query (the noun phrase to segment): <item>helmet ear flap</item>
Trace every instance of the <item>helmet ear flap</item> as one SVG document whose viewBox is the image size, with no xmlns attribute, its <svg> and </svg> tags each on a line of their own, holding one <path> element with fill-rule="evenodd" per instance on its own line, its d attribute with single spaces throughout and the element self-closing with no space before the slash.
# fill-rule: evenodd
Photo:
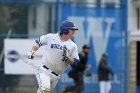
<svg viewBox="0 0 140 93">
<path fill-rule="evenodd" d="M 64 34 L 68 34 L 69 33 L 68 29 L 64 28 L 61 26 L 60 28 L 60 32 L 62 32 Z"/>
<path fill-rule="evenodd" d="M 64 30 L 64 34 L 68 34 L 69 32 L 69 30 L 67 29 L 62 29 Z"/>
<path fill-rule="evenodd" d="M 63 30 L 62 26 L 60 26 L 60 27 L 60 32 L 64 33 L 63 32 L 62 30 Z"/>
</svg>

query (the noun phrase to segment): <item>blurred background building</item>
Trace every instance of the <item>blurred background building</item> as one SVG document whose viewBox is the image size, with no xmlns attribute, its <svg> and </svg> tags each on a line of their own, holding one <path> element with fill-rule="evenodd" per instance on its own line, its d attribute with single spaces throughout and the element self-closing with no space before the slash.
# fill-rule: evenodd
<svg viewBox="0 0 140 93">
<path fill-rule="evenodd" d="M 35 78 L 33 74 L 29 74 L 21 73 L 19 69 L 15 70 L 20 72 L 13 74 L 12 70 L 12 66 L 7 65 L 8 59 L 9 57 L 14 60 L 16 56 L 7 56 L 5 52 L 5 48 L 8 49 L 14 49 L 13 44 L 12 46 L 12 41 L 8 41 L 9 38 L 12 39 L 22 40 L 31 40 L 41 35 L 49 33 L 54 33 L 59 31 L 59 26 L 62 21 L 67 19 L 74 21 L 75 25 L 79 27 L 79 31 L 78 31 L 73 39 L 77 44 L 80 52 L 83 44 L 89 44 L 91 47 L 89 59 L 89 63 L 92 64 L 92 77 L 85 77 L 85 89 L 84 93 L 98 93 L 99 91 L 98 82 L 96 73 L 97 71 L 97 67 L 100 57 L 103 52 L 107 52 L 109 55 L 110 67 L 111 65 L 116 76 L 112 77 L 112 88 L 111 93 L 140 93 L 139 89 L 140 85 L 140 39 L 140 0 L 0 0 L 0 46 L 0 93 L 36 93 L 37 87 L 37 83 Z M 68 78 L 67 73 L 71 68 L 69 67 L 67 71 L 64 74 L 56 89 L 56 93 L 60 93 L 65 85 L 69 85 L 73 84 L 72 80 Z M 24 45 L 16 43 L 18 47 L 19 45 L 19 50 Z M 5 42 L 5 39 L 10 43 L 8 46 Z M 23 65 L 21 69 L 26 69 Z M 24 55 L 26 55 L 26 49 Z M 12 54 L 16 54 L 14 51 Z"/>
</svg>

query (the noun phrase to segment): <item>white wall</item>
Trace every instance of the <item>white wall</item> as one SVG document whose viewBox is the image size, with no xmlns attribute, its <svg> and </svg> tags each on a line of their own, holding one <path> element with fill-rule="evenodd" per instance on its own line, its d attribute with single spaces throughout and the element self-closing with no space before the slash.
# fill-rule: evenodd
<svg viewBox="0 0 140 93">
<path fill-rule="evenodd" d="M 28 18 L 28 34 L 31 35 L 40 35 L 48 33 L 50 31 L 47 31 L 49 16 L 49 6 L 48 6 L 44 3 L 40 4 L 32 5 L 29 7 L 29 10 L 28 15 L 29 13 Z M 34 7 L 36 10 L 36 27 L 35 28 L 31 25 L 33 25 L 33 18 L 34 14 L 33 11 Z"/>
<path fill-rule="evenodd" d="M 128 73 L 129 71 L 128 76 L 128 93 L 136 93 L 136 69 L 137 61 L 136 63 L 137 53 L 137 41 L 138 41 L 140 40 L 139 36 L 140 38 L 140 30 L 138 28 L 138 19 L 137 10 L 135 9 L 139 8 L 131 1 L 133 0 L 128 0 L 128 30 L 129 38 L 128 36 L 129 42 L 129 49 L 128 54 L 129 52 L 128 56 L 129 54 L 128 59 L 129 57 L 128 62 Z"/>
<path fill-rule="evenodd" d="M 133 31 L 138 30 L 137 25 L 137 18 L 136 11 L 137 13 L 136 9 L 136 6 L 133 5 L 132 0 L 128 0 L 128 31 Z"/>
</svg>

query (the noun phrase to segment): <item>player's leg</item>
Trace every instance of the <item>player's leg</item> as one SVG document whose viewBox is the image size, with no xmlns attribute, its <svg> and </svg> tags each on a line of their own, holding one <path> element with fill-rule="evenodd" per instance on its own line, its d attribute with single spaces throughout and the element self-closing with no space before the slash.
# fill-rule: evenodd
<svg viewBox="0 0 140 93">
<path fill-rule="evenodd" d="M 60 80 L 60 76 L 57 76 L 53 74 L 51 76 L 52 80 L 51 78 L 51 89 L 55 89 L 56 86 L 59 80 Z"/>
<path fill-rule="evenodd" d="M 108 81 L 106 83 L 106 93 L 109 93 L 111 89 L 111 83 L 112 82 Z"/>
<path fill-rule="evenodd" d="M 40 88 L 38 88 L 37 93 L 41 93 Z"/>
<path fill-rule="evenodd" d="M 43 72 L 41 73 L 36 74 L 36 77 L 39 85 L 38 92 L 43 93 L 50 93 L 51 91 L 50 83 L 51 79 L 50 76 Z"/>
<path fill-rule="evenodd" d="M 107 93 L 104 91 L 106 91 L 105 87 L 106 89 L 105 85 L 105 81 L 100 81 L 99 84 L 100 89 L 100 93 Z"/>
<path fill-rule="evenodd" d="M 83 73 L 81 72 L 77 72 L 77 77 L 79 78 L 75 79 L 74 78 L 75 88 L 75 93 L 82 93 L 82 92 L 84 88 L 83 75 Z"/>
<path fill-rule="evenodd" d="M 60 79 L 60 76 L 57 76 L 53 74 L 51 74 L 51 90 L 52 92 L 55 88 L 57 84 Z"/>
<path fill-rule="evenodd" d="M 62 93 L 73 92 L 74 92 L 75 88 L 75 86 L 65 86 L 63 90 L 62 89 Z"/>
</svg>

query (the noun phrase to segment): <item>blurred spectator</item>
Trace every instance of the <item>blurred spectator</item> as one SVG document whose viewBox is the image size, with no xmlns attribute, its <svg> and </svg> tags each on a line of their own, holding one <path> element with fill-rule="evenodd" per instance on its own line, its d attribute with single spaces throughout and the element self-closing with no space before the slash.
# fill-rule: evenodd
<svg viewBox="0 0 140 93">
<path fill-rule="evenodd" d="M 68 73 L 69 77 L 73 79 L 75 84 L 75 86 L 66 86 L 63 91 L 63 93 L 69 92 L 80 93 L 84 90 L 84 84 L 83 77 L 85 69 L 89 70 L 91 67 L 92 66 L 88 65 L 87 64 L 88 60 L 87 62 L 88 56 L 88 55 L 90 48 L 88 45 L 83 45 L 83 48 L 81 52 L 79 53 L 80 61 L 76 67 L 74 68 Z M 90 75 L 89 71 L 87 74 L 86 72 L 86 76 L 90 76 Z"/>
<path fill-rule="evenodd" d="M 107 57 L 109 56 L 105 53 L 103 54 L 102 55 L 98 68 L 98 76 L 100 91 L 100 93 L 109 93 L 111 89 L 111 83 L 109 79 L 109 76 L 110 74 L 113 75 L 112 69 L 108 66 L 107 61 Z"/>
</svg>

